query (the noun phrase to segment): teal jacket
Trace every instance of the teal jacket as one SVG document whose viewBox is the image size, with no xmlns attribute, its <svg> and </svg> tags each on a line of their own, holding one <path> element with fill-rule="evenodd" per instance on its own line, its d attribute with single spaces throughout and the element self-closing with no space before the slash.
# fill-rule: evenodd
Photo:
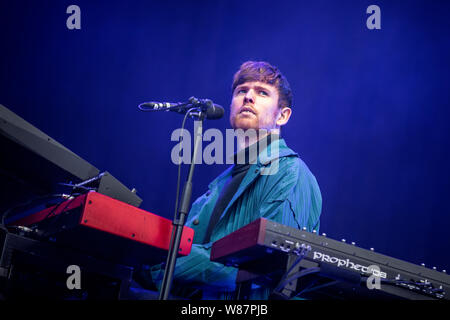
<svg viewBox="0 0 450 320">
<path fill-rule="evenodd" d="M 178 258 L 174 276 L 175 282 L 200 288 L 207 293 L 206 297 L 215 298 L 223 297 L 219 292 L 234 291 L 237 269 L 210 261 L 210 251 L 212 243 L 238 229 L 261 217 L 269 219 L 282 224 L 297 228 L 306 227 L 308 231 L 319 230 L 319 220 L 322 204 L 320 189 L 315 178 L 306 165 L 295 152 L 288 148 L 284 140 L 280 139 L 271 143 L 268 147 L 265 156 L 260 155 L 255 163 L 250 166 L 237 191 L 221 216 L 211 235 L 211 242 L 203 244 L 210 217 L 222 189 L 231 176 L 232 166 L 225 171 L 209 184 L 209 190 L 195 201 L 192 205 L 186 225 L 194 229 L 195 233 L 192 249 L 189 256 Z M 162 279 L 163 271 L 157 267 L 152 270 L 152 278 L 157 282 Z M 276 146 L 280 152 L 272 152 Z"/>
</svg>

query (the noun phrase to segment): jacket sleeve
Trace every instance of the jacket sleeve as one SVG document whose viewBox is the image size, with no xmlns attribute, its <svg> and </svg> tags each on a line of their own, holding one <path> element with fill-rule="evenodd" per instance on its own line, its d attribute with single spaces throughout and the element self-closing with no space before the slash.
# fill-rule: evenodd
<svg viewBox="0 0 450 320">
<path fill-rule="evenodd" d="M 186 285 L 197 288 L 203 288 L 207 286 L 209 290 L 219 289 L 233 291 L 235 287 L 235 282 L 237 273 L 237 269 L 232 267 L 227 267 L 222 264 L 210 261 L 211 243 L 205 244 L 200 244 L 205 232 L 204 227 L 199 226 L 192 225 L 193 221 L 200 218 L 204 226 L 207 220 L 204 215 L 208 212 L 211 212 L 215 203 L 215 199 L 209 199 L 210 195 L 207 193 L 197 199 L 192 206 L 189 216 L 189 220 L 186 225 L 194 228 L 196 235 L 189 255 L 184 257 L 177 258 L 174 274 L 174 282 L 175 286 Z M 151 268 L 150 272 L 152 280 L 155 285 L 159 289 L 163 280 L 164 270 L 160 264 Z"/>
<path fill-rule="evenodd" d="M 191 252 L 188 256 L 177 258 L 176 267 L 174 273 L 174 281 L 179 285 L 188 285 L 192 287 L 201 288 L 207 285 L 209 290 L 216 288 L 222 291 L 225 290 L 233 291 L 235 288 L 235 281 L 237 273 L 237 269 L 232 267 L 227 267 L 222 264 L 210 261 L 210 248 L 207 248 L 203 245 L 193 244 Z M 164 273 L 164 269 L 161 268 L 161 264 L 151 268 L 151 276 L 158 289 L 160 288 Z"/>
</svg>

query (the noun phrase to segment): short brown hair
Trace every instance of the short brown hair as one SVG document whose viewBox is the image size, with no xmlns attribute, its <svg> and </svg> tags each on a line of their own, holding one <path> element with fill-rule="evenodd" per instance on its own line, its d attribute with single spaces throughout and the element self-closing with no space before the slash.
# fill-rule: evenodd
<svg viewBox="0 0 450 320">
<path fill-rule="evenodd" d="M 277 89 L 279 96 L 279 100 L 278 102 L 279 108 L 288 107 L 292 107 L 292 102 L 293 98 L 290 86 L 285 76 L 281 73 L 277 67 L 273 66 L 267 62 L 261 61 L 256 62 L 254 61 L 247 61 L 242 64 L 234 76 L 232 86 L 232 93 L 234 92 L 235 88 L 241 84 L 248 82 L 254 82 L 256 81 L 266 83 L 272 85 Z"/>
</svg>

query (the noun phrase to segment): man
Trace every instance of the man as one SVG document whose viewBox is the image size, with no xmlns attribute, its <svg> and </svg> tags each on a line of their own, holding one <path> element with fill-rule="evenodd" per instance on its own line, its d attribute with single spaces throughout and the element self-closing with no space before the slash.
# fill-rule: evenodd
<svg viewBox="0 0 450 320">
<path fill-rule="evenodd" d="M 306 227 L 308 231 L 318 230 L 322 201 L 320 191 L 315 178 L 297 154 L 288 148 L 284 140 L 279 137 L 281 127 L 287 124 L 292 113 L 292 95 L 290 87 L 286 79 L 277 68 L 266 62 L 258 62 L 248 61 L 243 64 L 234 76 L 232 87 L 232 98 L 230 112 L 230 121 L 232 128 L 245 134 L 253 130 L 254 135 L 246 135 L 246 139 L 238 139 L 238 152 L 235 156 L 236 163 L 210 183 L 208 191 L 194 202 L 190 211 L 187 224 L 195 230 L 194 242 L 190 256 L 178 258 L 174 275 L 173 294 L 184 295 L 180 288 L 193 287 L 198 291 L 191 291 L 187 296 L 205 299 L 219 299 L 234 291 L 237 269 L 209 261 L 211 243 L 262 217 L 296 228 Z M 159 267 L 153 267 L 151 273 L 153 280 L 160 285 L 164 270 Z M 268 296 L 267 287 L 254 294 L 252 298 L 264 298 Z M 243 155 L 245 162 L 238 161 L 239 155 Z"/>
</svg>

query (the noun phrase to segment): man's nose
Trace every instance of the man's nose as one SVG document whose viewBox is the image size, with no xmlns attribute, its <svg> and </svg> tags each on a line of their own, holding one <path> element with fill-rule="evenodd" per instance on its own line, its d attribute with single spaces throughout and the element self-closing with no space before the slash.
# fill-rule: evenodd
<svg viewBox="0 0 450 320">
<path fill-rule="evenodd" d="M 251 89 L 247 91 L 245 96 L 244 98 L 244 102 L 247 102 L 254 103 L 254 94 L 253 89 L 252 91 Z"/>
</svg>

